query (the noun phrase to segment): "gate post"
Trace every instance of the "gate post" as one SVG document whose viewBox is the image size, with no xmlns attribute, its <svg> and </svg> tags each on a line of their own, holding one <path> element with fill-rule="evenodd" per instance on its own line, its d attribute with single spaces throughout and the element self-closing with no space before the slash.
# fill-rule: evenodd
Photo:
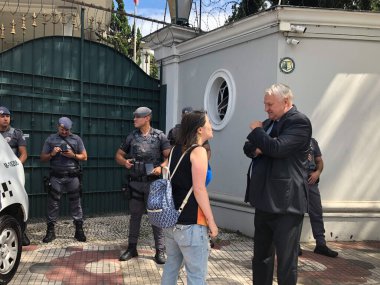
<svg viewBox="0 0 380 285">
<path fill-rule="evenodd" d="M 83 90 L 84 70 L 84 12 L 85 10 L 82 6 L 81 11 L 81 43 L 80 48 L 81 46 L 80 57 L 80 137 L 83 137 L 83 132 L 84 128 L 83 123 L 83 103 L 84 97 Z"/>
</svg>

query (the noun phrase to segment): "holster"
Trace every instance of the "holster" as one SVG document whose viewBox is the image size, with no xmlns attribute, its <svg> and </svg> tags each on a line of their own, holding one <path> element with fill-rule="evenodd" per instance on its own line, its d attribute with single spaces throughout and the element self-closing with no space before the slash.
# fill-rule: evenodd
<svg viewBox="0 0 380 285">
<path fill-rule="evenodd" d="M 148 194 L 150 182 L 146 181 L 141 181 L 140 179 L 136 180 L 134 176 L 133 178 L 129 176 L 128 176 L 126 180 L 128 181 L 122 185 L 122 191 L 127 199 L 130 200 L 134 199 L 135 200 L 144 201 L 144 196 Z"/>
<path fill-rule="evenodd" d="M 83 189 L 82 185 L 83 186 L 82 182 L 83 180 L 83 171 L 81 167 L 79 170 L 78 176 L 79 184 L 79 192 L 81 199 L 82 197 Z"/>
<path fill-rule="evenodd" d="M 132 198 L 131 195 L 131 190 L 128 185 L 128 183 L 123 183 L 121 189 L 122 192 L 126 199 L 129 200 Z"/>
<path fill-rule="evenodd" d="M 52 185 L 51 187 L 50 177 L 48 176 L 44 176 L 43 179 L 44 191 L 45 193 L 49 193 L 51 191 Z"/>
</svg>

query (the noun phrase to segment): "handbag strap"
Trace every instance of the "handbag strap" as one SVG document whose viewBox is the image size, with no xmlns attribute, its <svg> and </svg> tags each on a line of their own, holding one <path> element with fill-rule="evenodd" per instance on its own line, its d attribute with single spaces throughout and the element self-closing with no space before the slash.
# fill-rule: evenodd
<svg viewBox="0 0 380 285">
<path fill-rule="evenodd" d="M 183 153 L 178 162 L 173 172 L 171 176 L 169 171 L 169 180 L 172 178 L 176 171 L 180 163 L 186 154 L 191 150 L 198 146 L 200 146 L 196 144 L 193 145 Z M 193 191 L 193 185 L 189 190 L 181 205 L 178 210 L 178 211 L 180 215 L 183 210 L 183 209 L 187 203 L 189 198 Z M 170 154 L 168 166 L 168 169 L 170 169 L 170 165 L 171 161 L 172 153 L 174 149 L 174 147 L 173 147 Z"/>
<path fill-rule="evenodd" d="M 191 150 L 198 146 L 200 146 L 196 144 L 194 144 L 182 154 L 174 169 L 172 174 L 170 174 L 170 167 L 172 155 L 173 151 L 175 147 L 175 145 L 172 149 L 169 155 L 168 170 L 169 175 L 168 176 L 169 180 L 171 180 L 174 175 L 180 164 L 180 163 L 186 154 Z"/>
<path fill-rule="evenodd" d="M 180 214 L 187 203 L 189 198 L 192 193 L 193 189 L 193 187 L 191 187 L 187 194 L 178 210 L 178 211 Z"/>
</svg>

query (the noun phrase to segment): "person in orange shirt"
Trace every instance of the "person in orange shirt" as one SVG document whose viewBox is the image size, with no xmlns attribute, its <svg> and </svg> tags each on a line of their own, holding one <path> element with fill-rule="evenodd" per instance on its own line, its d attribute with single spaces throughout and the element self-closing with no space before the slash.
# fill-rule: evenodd
<svg viewBox="0 0 380 285">
<path fill-rule="evenodd" d="M 180 207 L 191 187 L 193 187 L 193 191 L 179 218 L 177 223 L 174 227 L 164 229 L 167 257 L 167 261 L 164 268 L 161 284 L 166 285 L 173 285 L 177 284 L 178 274 L 183 262 L 187 272 L 187 284 L 206 284 L 208 258 L 209 254 L 209 237 L 214 238 L 218 235 L 218 229 L 213 216 L 206 187 L 206 178 L 208 166 L 207 150 L 203 147 L 204 142 L 212 138 L 213 134 L 211 125 L 205 112 L 199 111 L 193 111 L 182 118 L 178 143 L 174 148 L 171 154 L 170 173 L 172 173 L 182 155 L 185 154 L 181 162 L 179 163 L 177 171 L 171 179 L 174 203 L 177 210 Z"/>
</svg>

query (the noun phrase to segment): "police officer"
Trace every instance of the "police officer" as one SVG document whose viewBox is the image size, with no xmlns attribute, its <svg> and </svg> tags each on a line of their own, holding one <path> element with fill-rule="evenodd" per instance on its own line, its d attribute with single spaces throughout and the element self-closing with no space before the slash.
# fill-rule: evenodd
<svg viewBox="0 0 380 285">
<path fill-rule="evenodd" d="M 339 253 L 331 249 L 326 245 L 325 232 L 323 217 L 323 212 L 319 187 L 319 179 L 323 169 L 323 165 L 322 154 L 317 141 L 313 138 L 311 138 L 308 157 L 308 175 L 309 197 L 309 210 L 308 212 L 312 229 L 314 239 L 316 240 L 316 246 L 314 250 L 315 253 L 323 255 L 330 257 L 337 257 Z M 303 254 L 302 251 L 299 247 L 299 255 Z"/>
<path fill-rule="evenodd" d="M 177 144 L 177 140 L 179 136 L 181 124 L 176 124 L 168 133 L 167 137 L 172 147 L 173 146 Z M 208 141 L 206 141 L 203 145 L 207 152 L 208 160 L 210 160 L 211 156 L 211 150 L 210 145 Z M 193 108 L 189 106 L 183 108 L 181 117 L 183 118 L 186 114 L 193 112 Z"/>
<path fill-rule="evenodd" d="M 40 158 L 45 162 L 49 161 L 51 170 L 50 175 L 50 188 L 48 192 L 47 213 L 47 235 L 43 238 L 43 242 L 48 243 L 56 238 L 55 231 L 55 223 L 57 222 L 59 211 L 59 203 L 62 193 L 68 193 L 71 212 L 74 222 L 76 228 L 74 238 L 82 242 L 86 242 L 86 237 L 83 230 L 83 215 L 81 203 L 81 197 L 80 168 L 79 161 L 87 161 L 87 153 L 82 140 L 78 135 L 71 133 L 72 121 L 66 117 L 61 117 L 58 122 L 58 132 L 49 136 L 45 141 Z"/>
<path fill-rule="evenodd" d="M 4 138 L 8 143 L 17 157 L 18 157 L 23 165 L 27 159 L 27 155 L 26 142 L 23 133 L 20 129 L 16 129 L 10 126 L 10 112 L 5 106 L 0 106 L 0 132 Z M 26 223 L 23 231 L 22 246 L 26 246 L 30 245 L 30 241 L 26 234 Z"/>
<path fill-rule="evenodd" d="M 171 145 L 173 146 L 177 143 L 178 135 L 179 137 L 180 128 L 181 124 L 176 124 L 168 133 L 167 137 Z M 186 114 L 193 112 L 193 108 L 191 107 L 185 107 L 182 109 L 182 113 L 181 117 L 183 118 Z"/>
<path fill-rule="evenodd" d="M 134 125 L 136 130 L 129 134 L 116 153 L 115 159 L 118 164 L 127 168 L 128 187 L 128 191 L 131 191 L 131 196 L 129 202 L 129 209 L 131 215 L 129 229 L 129 243 L 128 248 L 119 258 L 120 261 L 125 261 L 138 256 L 136 248 L 139 234 L 142 216 L 146 209 L 146 204 L 150 183 L 154 180 L 158 178 L 161 173 L 161 164 L 164 159 L 168 157 L 170 150 L 170 144 L 165 135 L 162 131 L 152 128 L 150 124 L 152 115 L 151 109 L 144 107 L 140 107 L 135 110 L 134 115 Z M 164 237 L 162 229 L 152 225 L 155 242 L 156 251 L 155 260 L 157 264 L 165 264 L 164 241 Z"/>
</svg>

